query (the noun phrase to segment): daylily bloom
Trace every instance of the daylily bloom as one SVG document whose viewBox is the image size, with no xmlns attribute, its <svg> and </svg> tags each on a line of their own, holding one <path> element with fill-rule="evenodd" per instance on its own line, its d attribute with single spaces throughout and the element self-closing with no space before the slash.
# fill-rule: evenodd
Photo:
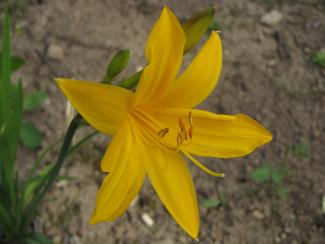
<svg viewBox="0 0 325 244">
<path fill-rule="evenodd" d="M 199 227 L 199 215 L 196 194 L 188 167 L 184 158 L 187 158 L 206 172 L 213 175 L 223 176 L 208 169 L 192 155 L 209 157 L 226 158 L 244 156 L 272 139 L 271 134 L 256 121 L 245 115 L 221 115 L 199 110 L 193 108 L 204 100 L 213 90 L 216 85 L 222 67 L 222 50 L 221 41 L 217 32 L 212 32 L 209 38 L 188 67 L 182 74 L 178 75 L 183 56 L 183 50 L 186 39 L 183 29 L 176 17 L 168 8 L 164 8 L 148 39 L 145 52 L 148 64 L 144 69 L 137 88 L 135 92 L 115 86 L 91 82 L 67 79 L 56 79 L 57 83 L 65 95 L 86 121 L 100 132 L 114 136 L 101 162 L 101 170 L 108 173 L 103 182 L 97 194 L 95 210 L 90 222 L 111 221 L 123 214 L 140 190 L 146 176 L 148 176 L 156 192 L 167 209 L 181 227 L 193 238 L 197 238 Z"/>
</svg>

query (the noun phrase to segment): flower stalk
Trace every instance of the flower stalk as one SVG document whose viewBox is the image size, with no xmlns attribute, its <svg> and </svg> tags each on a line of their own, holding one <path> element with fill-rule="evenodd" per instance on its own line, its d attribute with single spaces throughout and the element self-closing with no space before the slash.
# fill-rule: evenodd
<svg viewBox="0 0 325 244">
<path fill-rule="evenodd" d="M 69 125 L 67 131 L 65 135 L 61 149 L 55 164 L 48 177 L 44 177 L 43 182 L 40 184 L 44 187 L 40 189 L 39 193 L 35 196 L 27 210 L 27 214 L 25 216 L 24 223 L 29 223 L 29 222 L 41 200 L 43 199 L 45 195 L 48 191 L 51 186 L 57 178 L 58 175 L 70 148 L 73 137 L 75 133 L 79 127 L 82 120 L 82 117 L 78 113 L 72 120 Z"/>
</svg>

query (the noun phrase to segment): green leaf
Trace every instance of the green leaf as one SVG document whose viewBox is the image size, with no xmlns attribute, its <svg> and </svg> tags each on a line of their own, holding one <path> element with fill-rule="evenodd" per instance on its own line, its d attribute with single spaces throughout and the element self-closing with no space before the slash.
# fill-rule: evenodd
<svg viewBox="0 0 325 244">
<path fill-rule="evenodd" d="M 25 241 L 26 244 L 42 244 L 36 240 L 30 238 L 26 238 Z"/>
<path fill-rule="evenodd" d="M 127 89 L 131 89 L 135 87 L 137 85 L 140 78 L 143 70 L 142 70 L 140 71 L 139 71 L 132 75 L 122 80 L 118 85 L 120 87 L 126 88 Z"/>
<path fill-rule="evenodd" d="M 53 241 L 49 239 L 49 238 L 44 235 L 40 233 L 34 233 L 30 235 L 25 239 L 26 244 L 27 243 L 28 244 L 53 244 Z"/>
<path fill-rule="evenodd" d="M 113 79 L 115 77 L 119 74 L 127 67 L 129 60 L 130 54 L 129 50 L 125 49 L 117 52 L 113 57 L 107 66 L 106 74 L 104 79 L 103 82 L 104 83 L 110 83 Z"/>
<path fill-rule="evenodd" d="M 16 71 L 22 66 L 25 64 L 25 60 L 20 57 L 16 56 L 12 56 L 11 59 L 12 66 L 11 69 L 11 73 L 15 72 Z"/>
<path fill-rule="evenodd" d="M 274 183 L 278 185 L 281 185 L 283 182 L 284 177 L 288 174 L 288 171 L 286 167 L 280 167 L 276 168 L 271 165 L 267 164 L 263 164 L 263 165 L 257 167 L 253 172 L 251 176 L 252 180 L 253 180 L 256 182 L 263 182 L 272 181 L 272 183 Z"/>
<path fill-rule="evenodd" d="M 203 206 L 205 206 L 207 208 L 217 208 L 223 204 L 223 201 L 220 199 L 204 199 L 202 202 Z"/>
<path fill-rule="evenodd" d="M 285 175 L 280 172 L 281 171 L 276 170 L 272 172 L 271 177 L 272 181 L 277 184 L 281 184 L 283 180 L 284 176 Z"/>
<path fill-rule="evenodd" d="M 260 166 L 256 168 L 253 172 L 251 176 L 252 180 L 256 182 L 265 182 L 269 180 L 270 180 L 271 174 L 271 173 L 273 169 L 270 165 L 265 164 L 265 165 Z"/>
<path fill-rule="evenodd" d="M 12 163 L 11 167 L 11 171 L 13 174 L 14 163 L 16 156 L 17 144 L 18 144 L 21 125 L 22 116 L 23 96 L 23 92 L 22 83 L 20 79 L 18 83 L 12 90 L 13 90 L 12 108 L 10 117 L 9 122 L 7 126 L 8 129 L 7 134 L 7 141 L 10 146 L 9 145 L 10 153 L 10 162 Z"/>
<path fill-rule="evenodd" d="M 13 228 L 14 224 L 14 220 L 13 220 L 11 215 L 10 214 L 10 210 L 8 209 L 0 202 L 0 225 L 5 227 L 6 228 L 10 229 Z"/>
<path fill-rule="evenodd" d="M 24 224 L 28 224 L 31 220 L 35 213 L 36 209 L 38 206 L 40 202 L 48 191 L 49 188 L 54 182 L 56 180 L 63 163 L 71 144 L 74 135 L 80 125 L 81 116 L 78 113 L 71 121 L 66 133 L 65 136 L 62 147 L 57 160 L 54 164 L 54 166 L 51 170 L 46 178 L 46 181 L 42 182 L 42 189 L 36 193 L 31 202 L 25 209 L 24 216 L 22 223 Z"/>
<path fill-rule="evenodd" d="M 11 73 L 12 73 L 18 70 L 21 66 L 25 64 L 25 63 L 24 59 L 21 58 L 17 56 L 11 56 Z M 2 58 L 0 60 L 0 67 L 2 67 Z M 2 52 L 0 50 L 0 57 L 2 57 Z M 1 75 L 2 68 L 0 68 L 0 73 Z"/>
<path fill-rule="evenodd" d="M 19 131 L 21 123 L 22 94 L 22 86 L 20 80 L 17 87 L 13 87 L 11 97 L 12 95 L 12 106 L 6 119 L 5 124 L 5 128 L 3 132 L 0 137 L 0 156 L 1 194 L 6 192 L 5 197 L 0 197 L 2 202 L 8 201 L 9 205 L 15 209 L 16 203 L 19 202 L 15 193 L 17 188 L 16 182 L 14 176 L 14 164 L 16 156 L 17 142 L 19 137 Z"/>
<path fill-rule="evenodd" d="M 275 193 L 276 193 L 278 197 L 282 198 L 286 198 L 288 194 L 288 190 L 287 188 L 282 186 L 279 186 L 275 188 Z"/>
<path fill-rule="evenodd" d="M 1 66 L 0 89 L 0 128 L 3 122 L 4 123 L 5 118 L 8 116 L 10 107 L 11 99 L 10 95 L 11 93 L 11 84 L 10 86 L 11 80 L 11 65 L 10 42 L 10 37 L 9 20 L 8 9 L 6 6 L 3 19 L 2 44 Z"/>
<path fill-rule="evenodd" d="M 35 194 L 44 183 L 48 177 L 55 165 L 54 163 L 51 163 L 42 168 L 42 169 L 37 176 L 30 178 L 24 183 L 22 196 L 23 195 L 24 202 L 29 202 L 34 194 Z M 59 181 L 70 181 L 75 179 L 75 177 L 65 176 L 57 176 L 56 180 Z"/>
<path fill-rule="evenodd" d="M 46 99 L 47 98 L 47 94 L 45 92 L 41 91 L 37 91 L 32 93 L 31 94 L 24 97 L 24 101 L 23 108 L 24 111 L 33 111 L 39 108 Z"/>
<path fill-rule="evenodd" d="M 26 147 L 30 149 L 34 149 L 41 145 L 43 137 L 42 133 L 37 129 L 33 123 L 29 122 L 25 123 L 23 123 L 20 130 L 20 138 L 22 142 Z"/>
<path fill-rule="evenodd" d="M 317 52 L 313 57 L 313 62 L 317 65 L 321 67 L 325 67 L 325 52 Z"/>
<path fill-rule="evenodd" d="M 35 190 L 39 187 L 42 180 L 42 177 L 35 177 L 33 178 L 28 180 L 24 186 L 23 194 L 22 195 L 24 203 L 28 203 L 34 194 Z"/>
<path fill-rule="evenodd" d="M 8 197 L 10 193 L 9 193 L 7 188 L 5 188 L 3 184 L 0 184 L 0 197 L 1 201 L 0 204 L 4 206 L 4 207 L 9 209 L 11 205 L 10 199 Z"/>
<path fill-rule="evenodd" d="M 308 159 L 309 157 L 309 145 L 306 143 L 301 143 L 299 144 L 293 145 L 291 149 L 290 150 L 291 153 L 295 156 L 302 159 Z"/>
<path fill-rule="evenodd" d="M 281 185 L 285 176 L 289 173 L 288 172 L 287 168 L 283 167 L 281 168 L 273 169 L 271 173 L 271 179 L 273 183 Z"/>
<path fill-rule="evenodd" d="M 214 8 L 207 8 L 207 9 L 200 11 L 196 13 L 191 17 L 183 23 L 183 28 L 186 35 L 186 43 L 184 49 L 184 53 L 186 53 L 187 52 L 197 44 L 201 38 L 207 31 L 213 18 L 215 12 Z"/>
</svg>

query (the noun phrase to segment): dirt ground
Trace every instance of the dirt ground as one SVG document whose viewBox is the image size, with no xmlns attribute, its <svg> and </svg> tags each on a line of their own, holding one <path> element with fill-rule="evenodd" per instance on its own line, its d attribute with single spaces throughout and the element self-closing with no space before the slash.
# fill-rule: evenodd
<svg viewBox="0 0 325 244">
<path fill-rule="evenodd" d="M 190 164 L 200 203 L 201 224 L 199 243 L 255 244 L 281 243 L 296 244 L 325 244 L 325 219 L 320 205 L 325 191 L 324 145 L 325 119 L 325 69 L 313 64 L 312 54 L 325 49 L 325 6 L 323 0 L 308 1 L 270 0 L 214 0 L 169 1 L 151 0 L 128 1 L 116 0 L 40 0 L 27 2 L 13 20 L 17 30 L 13 34 L 13 53 L 23 57 L 27 62 L 17 75 L 22 77 L 26 91 L 40 90 L 47 91 L 48 99 L 38 112 L 26 114 L 26 119 L 34 121 L 45 135 L 42 147 L 36 151 L 21 150 L 19 158 L 23 168 L 28 168 L 41 150 L 62 136 L 66 123 L 65 113 L 66 101 L 54 83 L 53 77 L 67 77 L 86 80 L 101 80 L 107 61 L 118 49 L 127 48 L 131 50 L 131 63 L 126 73 L 130 73 L 145 64 L 143 51 L 148 34 L 164 5 L 169 6 L 181 20 L 210 4 L 217 9 L 215 18 L 221 30 L 224 52 L 224 60 L 222 76 L 215 91 L 201 107 L 214 112 L 229 114 L 244 113 L 256 119 L 272 132 L 274 140 L 245 158 L 223 160 L 201 159 L 210 167 L 228 176 L 222 180 L 207 175 Z M 91 226 L 87 223 L 93 208 L 101 176 L 98 165 L 109 140 L 104 136 L 97 136 L 69 159 L 62 170 L 62 174 L 76 177 L 73 181 L 59 182 L 48 195 L 35 224 L 36 229 L 45 233 L 57 243 L 73 244 L 82 243 L 189 243 L 193 242 L 177 225 L 164 208 L 147 181 L 137 200 L 124 216 L 112 223 L 103 223 Z M 280 187 L 287 192 L 279 196 L 270 182 L 256 183 L 250 178 L 253 170 L 265 163 L 288 171 Z M 215 208 L 207 208 L 202 202 L 206 199 L 223 198 L 223 204 Z M 263 17 L 273 10 L 277 11 L 279 19 L 268 23 Z M 150 228 L 140 217 L 147 213 L 155 223 Z M 307 147 L 307 155 L 302 156 L 292 148 Z M 53 153 L 48 161 L 54 160 L 57 153 Z M 189 60 L 194 56 L 194 52 L 185 59 Z"/>
</svg>

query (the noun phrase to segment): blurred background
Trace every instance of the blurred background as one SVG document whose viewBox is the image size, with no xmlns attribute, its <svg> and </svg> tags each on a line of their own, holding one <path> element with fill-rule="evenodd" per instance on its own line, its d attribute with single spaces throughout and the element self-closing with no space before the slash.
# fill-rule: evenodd
<svg viewBox="0 0 325 244">
<path fill-rule="evenodd" d="M 324 166 L 325 96 L 325 70 L 324 66 L 325 38 L 325 0 L 245 0 L 199 0 L 177 1 L 141 0 L 134 1 L 112 0 L 12 0 L 11 4 L 12 14 L 12 45 L 13 53 L 23 58 L 26 63 L 14 76 L 22 77 L 27 94 L 41 90 L 45 101 L 40 108 L 25 113 L 24 120 L 33 122 L 40 132 L 38 145 L 34 147 L 21 147 L 19 160 L 22 171 L 30 166 L 42 149 L 58 140 L 63 134 L 66 127 L 66 101 L 54 82 L 54 76 L 96 81 L 100 80 L 105 72 L 107 62 L 119 49 L 131 49 L 131 62 L 124 76 L 145 65 L 144 52 L 145 43 L 152 26 L 165 5 L 172 9 L 180 20 L 185 20 L 195 12 L 210 6 L 216 7 L 216 14 L 210 29 L 220 30 L 224 51 L 224 58 L 222 75 L 215 90 L 201 107 L 210 111 L 223 114 L 243 113 L 255 118 L 272 132 L 274 140 L 245 158 L 221 160 L 205 158 L 201 161 L 218 172 L 224 172 L 227 177 L 223 179 L 211 177 L 190 164 L 200 204 L 201 223 L 199 243 L 259 243 L 320 244 L 325 242 L 325 170 Z M 58 182 L 47 196 L 34 227 L 51 237 L 55 243 L 77 244 L 82 243 L 191 243 L 190 238 L 177 225 L 164 208 L 148 181 L 135 202 L 123 217 L 112 223 L 105 223 L 89 226 L 88 221 L 94 205 L 96 193 L 102 177 L 98 165 L 110 139 L 104 136 L 96 136 L 68 159 L 61 173 L 74 179 Z M 185 57 L 185 65 L 189 63 L 199 49 L 199 46 Z M 46 159 L 50 162 L 56 158 L 56 152 Z"/>
</svg>

